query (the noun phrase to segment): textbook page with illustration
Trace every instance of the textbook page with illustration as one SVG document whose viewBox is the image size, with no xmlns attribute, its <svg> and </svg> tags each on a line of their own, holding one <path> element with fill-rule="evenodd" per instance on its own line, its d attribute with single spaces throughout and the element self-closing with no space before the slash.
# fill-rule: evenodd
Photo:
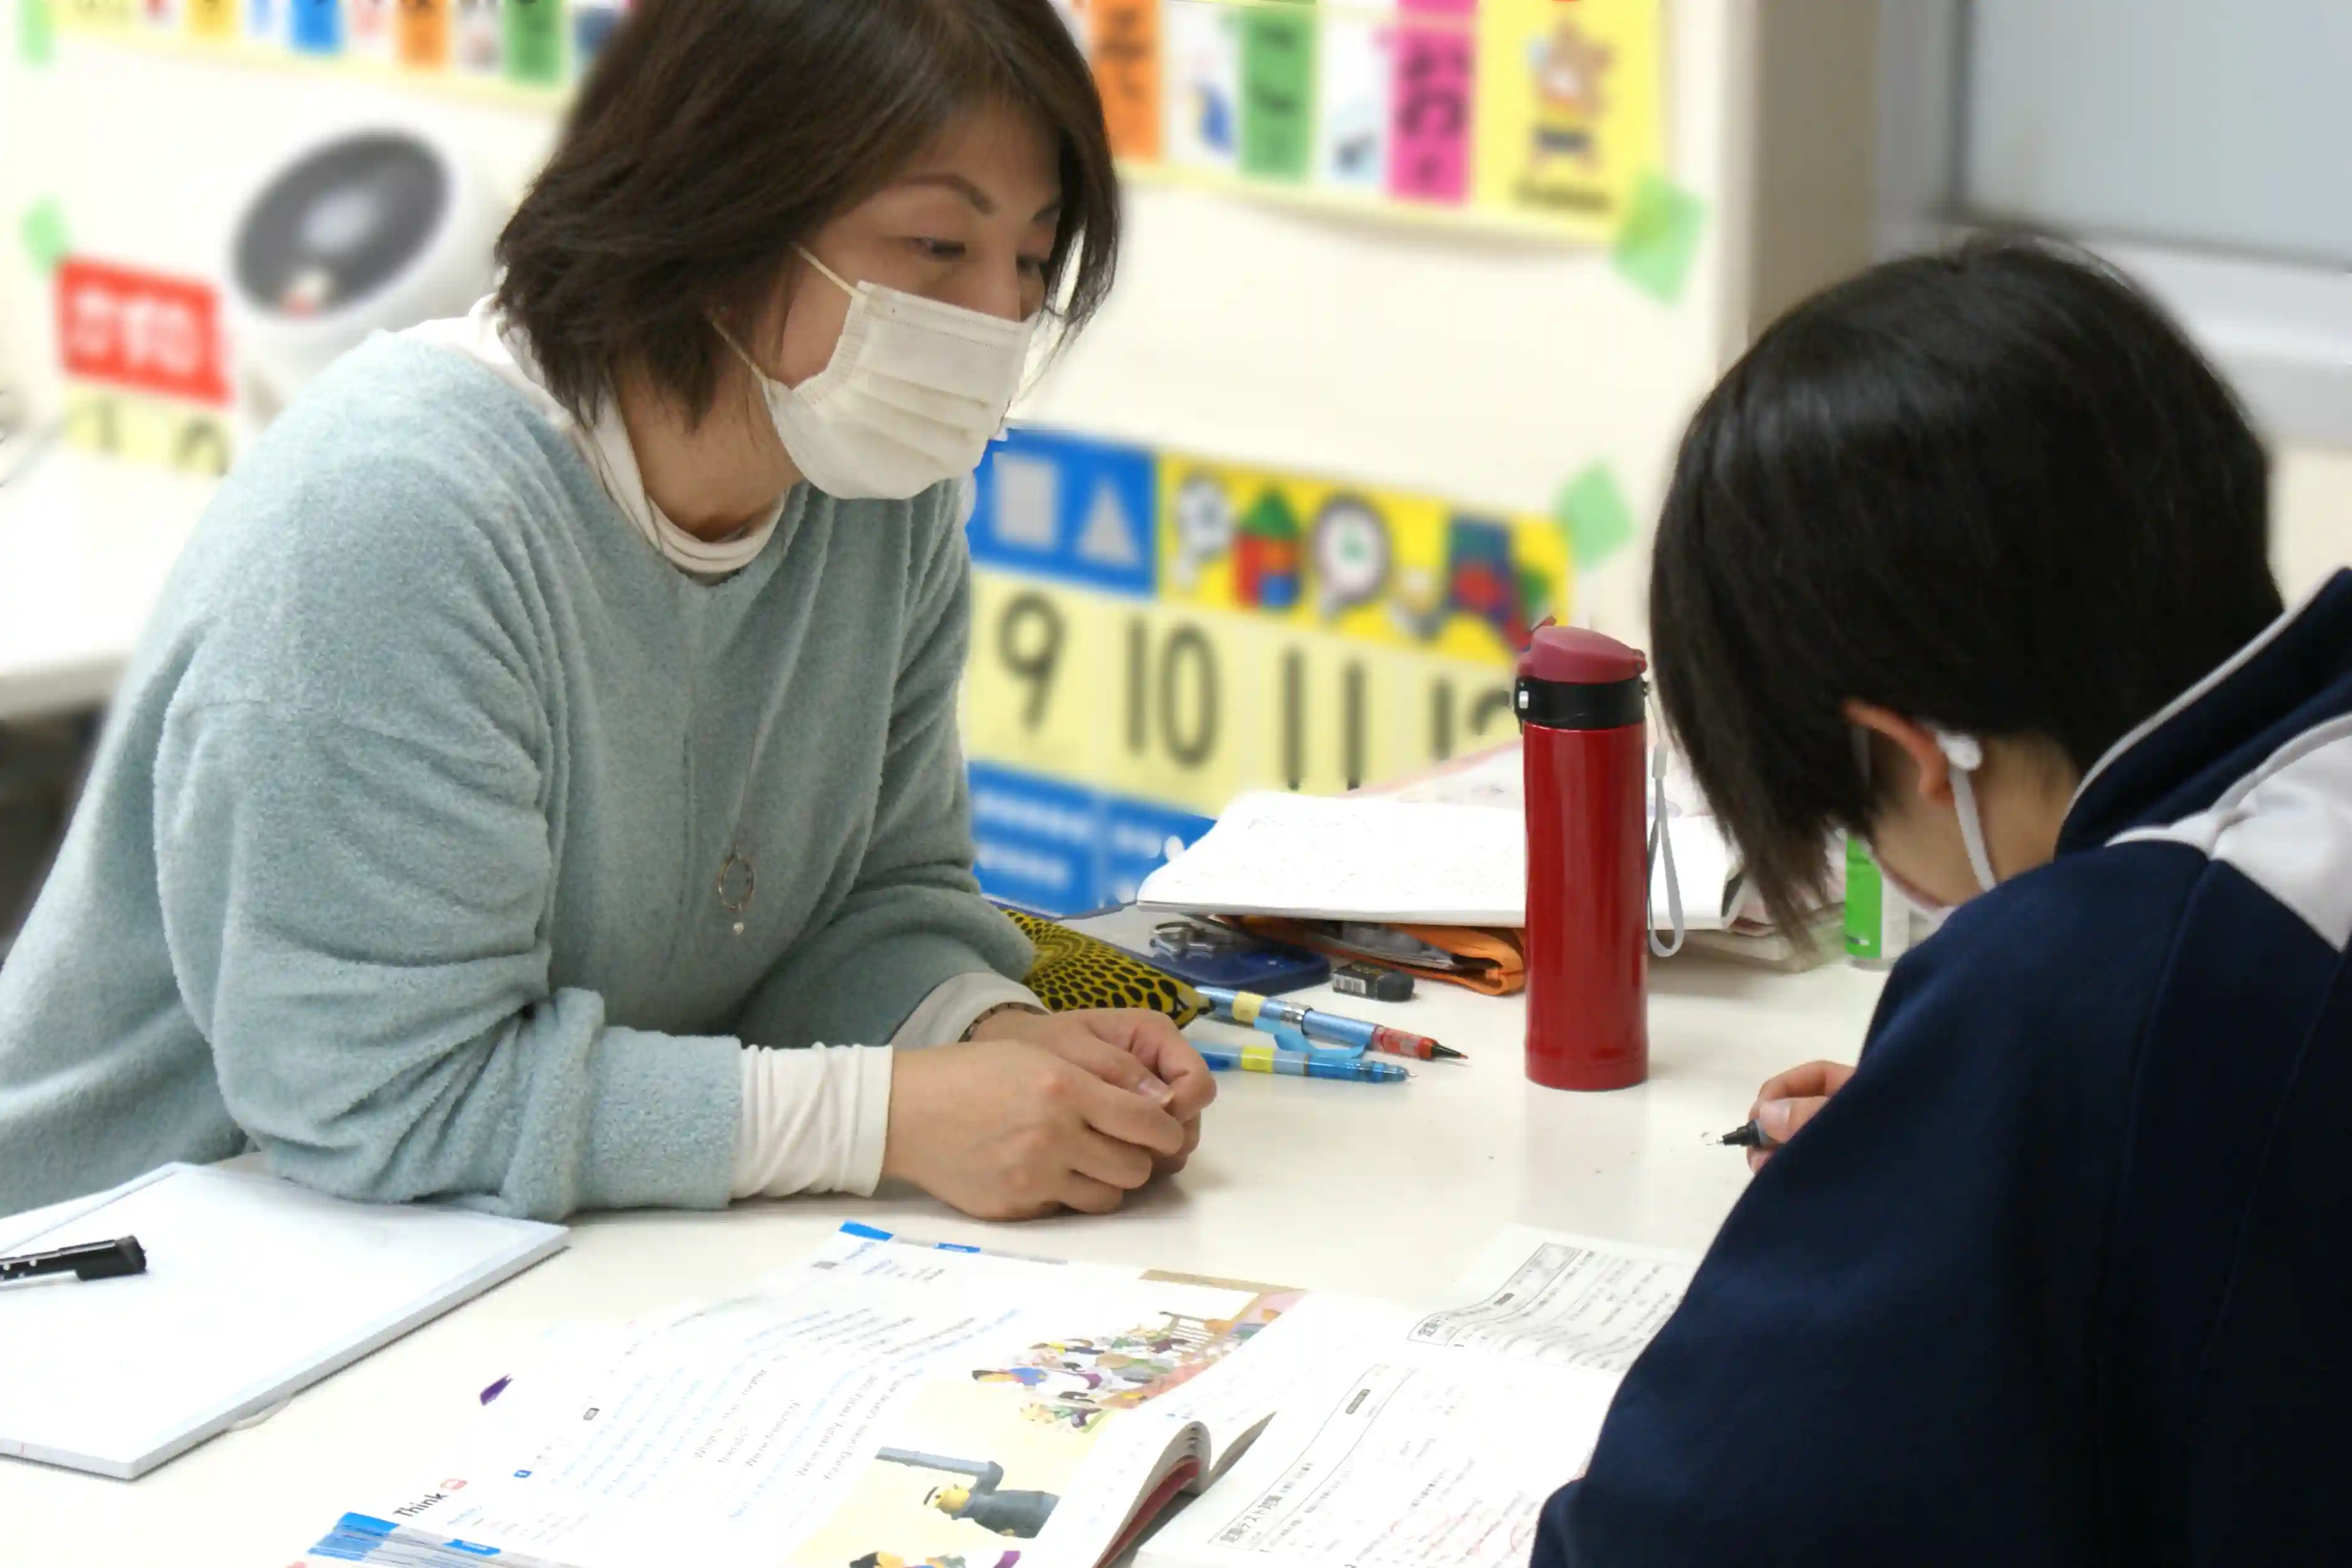
<svg viewBox="0 0 2352 1568">
<path fill-rule="evenodd" d="M 572 1331 L 514 1374 L 465 1439 L 434 1470 L 345 1514 L 301 1563 L 447 1568 L 487 1562 L 538 1568 L 1094 1568 L 1120 1555 L 1184 1494 L 1200 1495 L 1140 1551 L 1139 1568 L 1484 1568 L 1523 1564 L 1543 1499 L 1581 1469 L 1619 1376 L 1679 1302 L 1692 1267 L 1675 1256 L 1516 1229 L 1498 1237 L 1450 1307 L 1418 1310 L 1364 1300 L 845 1237 L 740 1298 L 677 1309 L 623 1328 Z"/>
<path fill-rule="evenodd" d="M 1514 1227 L 1498 1236 L 1456 1293 L 1465 1305 L 1426 1313 L 1355 1299 L 1310 1296 L 1295 1315 L 1293 1342 L 1326 1356 L 1322 1376 L 1296 1384 L 1279 1415 L 1226 1476 L 1142 1548 L 1136 1568 L 1521 1568 L 1528 1560 L 1541 1510 L 1551 1492 L 1583 1471 L 1621 1377 L 1680 1303 L 1695 1265 L 1679 1255 Z"/>
<path fill-rule="evenodd" d="M 772 1273 L 743 1297 L 677 1308 L 625 1327 L 566 1331 L 514 1371 L 473 1427 L 432 1469 L 394 1489 L 358 1500 L 300 1562 L 433 1568 L 492 1562 L 524 1568 L 638 1568 L 693 1562 L 699 1568 L 1089 1567 L 1114 1555 L 1181 1491 L 1206 1486 L 1287 1399 L 1286 1375 L 1308 1372 L 1317 1357 L 1237 1353 L 1284 1334 L 1297 1292 L 1090 1266 L 1054 1264 L 844 1235 L 805 1262 Z"/>
</svg>

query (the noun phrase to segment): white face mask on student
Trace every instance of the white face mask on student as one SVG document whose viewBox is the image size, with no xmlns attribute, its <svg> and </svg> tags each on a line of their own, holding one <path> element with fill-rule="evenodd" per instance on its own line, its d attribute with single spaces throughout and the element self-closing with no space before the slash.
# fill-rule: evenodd
<svg viewBox="0 0 2352 1568">
<path fill-rule="evenodd" d="M 1972 736 L 1930 729 L 1949 767 L 1956 815 L 1971 869 L 1982 891 L 1992 891 L 1999 881 L 1991 864 L 1972 778 L 1984 763 L 1981 743 Z M 1902 879 L 1881 862 L 1881 869 L 1889 885 L 1932 925 L 1939 927 L 1956 906 L 1930 897 Z M 1857 729 L 1855 735 L 1857 757 L 1864 768 L 1866 785 L 1868 778 L 1868 735 Z"/>
<path fill-rule="evenodd" d="M 997 435 L 1024 374 L 1036 317 L 1016 321 L 865 282 L 850 285 L 803 248 L 799 253 L 822 276 L 851 295 L 852 303 L 824 369 L 793 388 L 767 376 L 722 328 L 719 333 L 753 373 L 780 439 L 798 469 L 814 487 L 837 499 L 908 499 L 938 483 L 972 472 Z"/>
</svg>

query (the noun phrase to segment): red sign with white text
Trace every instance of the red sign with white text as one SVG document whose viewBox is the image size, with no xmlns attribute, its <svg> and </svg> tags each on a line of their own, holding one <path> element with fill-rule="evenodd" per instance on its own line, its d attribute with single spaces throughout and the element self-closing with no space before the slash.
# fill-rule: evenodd
<svg viewBox="0 0 2352 1568">
<path fill-rule="evenodd" d="M 68 375 L 208 404 L 226 405 L 230 399 L 215 290 L 206 283 L 73 258 L 60 263 L 56 271 L 57 328 L 63 369 Z"/>
</svg>

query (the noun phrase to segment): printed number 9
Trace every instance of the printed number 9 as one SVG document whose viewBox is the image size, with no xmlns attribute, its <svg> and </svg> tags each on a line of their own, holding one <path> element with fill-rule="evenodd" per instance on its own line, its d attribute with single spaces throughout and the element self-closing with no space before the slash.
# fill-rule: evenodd
<svg viewBox="0 0 2352 1568">
<path fill-rule="evenodd" d="M 1024 729 L 1034 730 L 1042 723 L 1066 635 L 1064 615 L 1042 594 L 1025 591 L 1009 603 L 998 623 L 997 644 L 999 656 L 1007 669 L 1017 679 L 1031 684 L 1022 717 Z"/>
</svg>

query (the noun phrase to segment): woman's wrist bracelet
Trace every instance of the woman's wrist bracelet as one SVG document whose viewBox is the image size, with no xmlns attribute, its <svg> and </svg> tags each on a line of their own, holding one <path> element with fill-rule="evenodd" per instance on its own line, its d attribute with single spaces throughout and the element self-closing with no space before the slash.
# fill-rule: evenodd
<svg viewBox="0 0 2352 1568">
<path fill-rule="evenodd" d="M 1048 1016 L 1045 1009 L 1027 1002 L 1009 1001 L 986 1008 L 973 1019 L 960 1038 L 960 1043 L 968 1043 L 973 1040 L 982 1025 L 1000 1015 L 1011 1012 L 1022 1012 L 1042 1016 Z"/>
</svg>

